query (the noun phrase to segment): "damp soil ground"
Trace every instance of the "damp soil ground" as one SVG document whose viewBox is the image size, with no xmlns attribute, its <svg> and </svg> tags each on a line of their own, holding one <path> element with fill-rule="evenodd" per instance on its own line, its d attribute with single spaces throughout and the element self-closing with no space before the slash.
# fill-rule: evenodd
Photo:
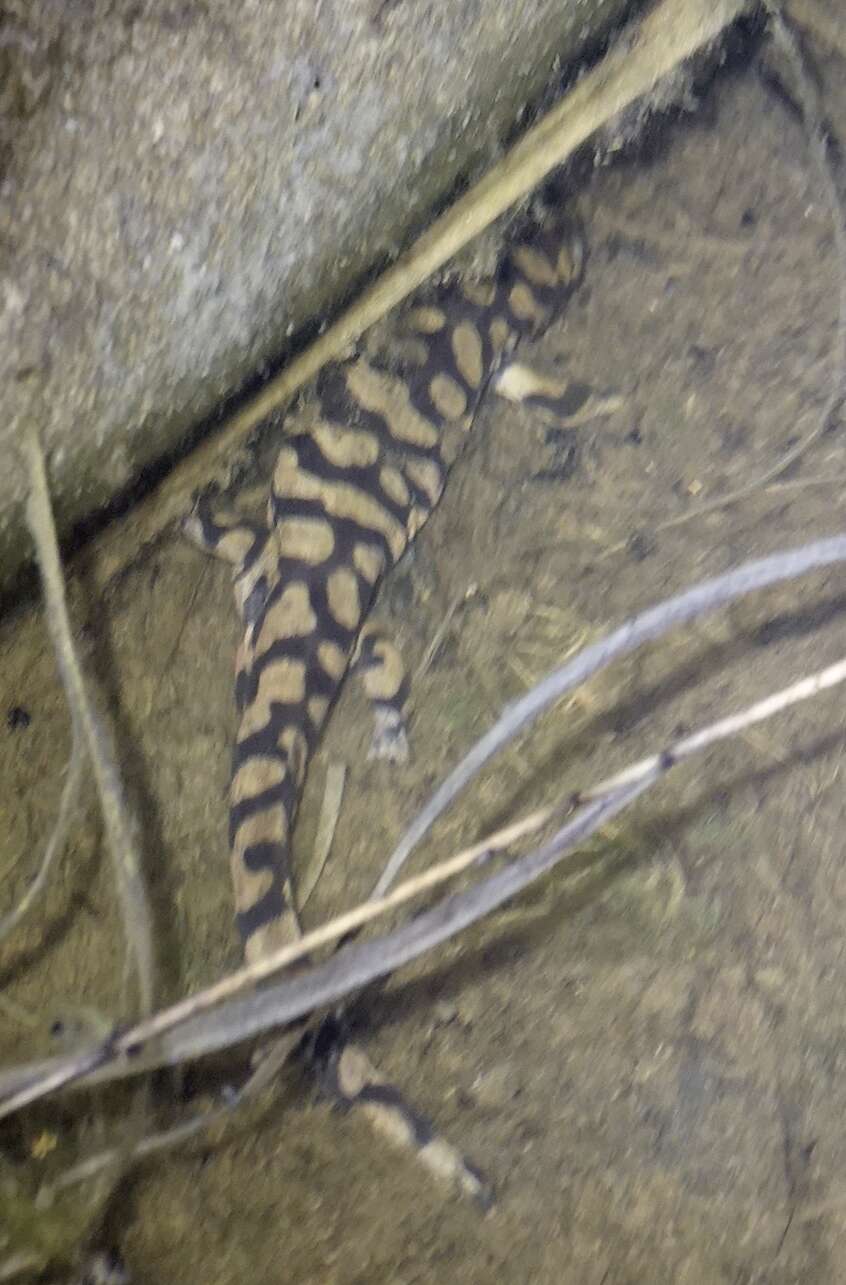
<svg viewBox="0 0 846 1285">
<path fill-rule="evenodd" d="M 386 1149 L 356 1115 L 340 1116 L 292 1072 L 257 1116 L 142 1168 L 115 1201 L 104 1230 L 141 1281 L 318 1285 L 466 1281 L 590 1285 L 828 1282 L 846 1279 L 846 965 L 843 754 L 846 695 L 835 690 L 679 769 L 599 837 L 576 876 L 566 871 L 357 1004 L 358 1032 L 375 1062 L 493 1179 L 499 1200 L 487 1216 L 434 1185 L 407 1155 Z M 305 917 L 310 924 L 366 895 L 404 822 L 500 709 L 569 652 L 661 598 L 750 558 L 842 529 L 843 421 L 813 443 L 792 471 L 726 508 L 698 517 L 701 504 L 762 479 L 794 444 L 815 429 L 831 375 L 838 273 L 827 203 L 800 127 L 788 108 L 752 70 L 722 79 L 650 160 L 602 165 L 574 198 L 591 246 L 585 284 L 559 325 L 522 351 L 525 360 L 621 390 L 622 409 L 571 434 L 552 431 L 529 411 L 488 402 L 437 512 L 386 586 L 380 603 L 415 670 L 450 610 L 451 622 L 414 691 L 413 762 L 399 769 L 365 762 L 369 721 L 357 688 L 346 690 L 310 775 L 298 836 L 299 856 L 308 857 L 328 763 L 347 764 L 347 787 L 331 859 Z M 73 581 L 74 616 L 87 662 L 116 718 L 127 781 L 139 809 L 160 937 L 163 991 L 174 997 L 237 964 L 226 859 L 226 777 L 233 726 L 231 679 L 237 632 L 227 572 L 175 539 L 159 545 L 103 602 L 86 596 L 84 576 Z M 846 580 L 837 569 L 741 602 L 601 673 L 505 755 L 443 824 L 419 864 L 544 799 L 598 779 L 689 729 L 736 709 L 841 656 L 846 635 Z M 110 879 L 91 802 L 43 904 L 2 953 L 2 1046 L 8 1058 L 43 1050 L 51 1016 L 119 1011 L 122 971 Z M 68 747 L 67 719 L 41 617 L 25 611 L 1 631 L 4 906 L 23 890 L 54 814 Z M 18 1165 L 45 1171 L 70 1149 L 97 1145 L 96 1102 L 86 1097 L 17 1130 Z M 830 116 L 846 126 L 842 64 L 819 51 Z"/>
</svg>

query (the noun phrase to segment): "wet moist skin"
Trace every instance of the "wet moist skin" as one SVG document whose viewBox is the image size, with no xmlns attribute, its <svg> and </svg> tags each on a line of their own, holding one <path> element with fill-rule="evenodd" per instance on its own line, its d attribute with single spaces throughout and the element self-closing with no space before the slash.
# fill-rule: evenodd
<svg viewBox="0 0 846 1285">
<path fill-rule="evenodd" d="M 290 881 L 290 838 L 308 763 L 356 648 L 381 737 L 376 752 L 399 758 L 404 752 L 403 707 L 408 691 L 403 666 L 391 642 L 376 632 L 359 637 L 382 577 L 399 559 L 440 498 L 453 457 L 494 374 L 502 381 L 505 395 L 544 404 L 571 418 L 590 406 L 592 391 L 584 386 L 508 376 L 524 369 L 509 362 L 520 335 L 542 329 L 578 284 L 582 268 L 582 243 L 571 227 L 545 228 L 509 252 L 495 278 L 449 285 L 435 299 L 408 309 L 398 324 L 418 359 L 398 371 L 361 358 L 329 369 L 317 383 L 318 414 L 307 430 L 285 440 L 276 460 L 265 528 L 201 502 L 187 525 L 192 538 L 234 564 L 236 599 L 245 628 L 237 663 L 236 696 L 240 721 L 232 768 L 230 838 L 237 921 L 248 961 L 259 958 L 299 935 Z"/>
<path fill-rule="evenodd" d="M 404 708 L 408 693 L 405 670 L 394 645 L 366 620 L 382 577 L 398 560 L 439 501 L 449 470 L 487 389 L 501 383 L 503 396 L 532 403 L 566 423 L 580 422 L 610 405 L 585 385 L 542 378 L 511 361 L 520 336 L 543 329 L 581 281 L 583 242 L 569 224 L 537 229 L 531 240 L 511 248 L 494 278 L 446 285 L 436 298 L 409 308 L 397 323 L 411 355 L 401 370 L 360 357 L 325 371 L 317 382 L 317 413 L 307 429 L 284 439 L 275 462 L 265 525 L 250 522 L 201 500 L 185 527 L 193 540 L 233 565 L 236 601 L 244 628 L 236 665 L 236 700 L 240 722 L 233 757 L 230 798 L 230 846 L 237 921 L 247 962 L 258 960 L 301 935 L 289 876 L 291 836 L 308 764 L 349 666 L 359 667 L 376 716 L 372 754 L 397 759 L 406 757 Z M 432 1132 L 372 1070 L 359 1085 L 361 1054 L 350 1046 L 335 1061 L 336 1092 L 379 1117 L 385 1132 L 432 1156 L 431 1168 L 452 1174 L 466 1191 L 481 1184 L 471 1165 Z"/>
</svg>

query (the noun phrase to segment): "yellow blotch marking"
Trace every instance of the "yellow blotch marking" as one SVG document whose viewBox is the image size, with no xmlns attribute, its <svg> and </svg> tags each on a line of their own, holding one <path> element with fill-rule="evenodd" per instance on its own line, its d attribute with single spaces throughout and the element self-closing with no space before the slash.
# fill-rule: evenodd
<svg viewBox="0 0 846 1285">
<path fill-rule="evenodd" d="M 531 246 L 525 245 L 516 248 L 513 252 L 513 260 L 518 269 L 528 280 L 531 284 L 542 287 L 553 287 L 558 283 L 558 279 L 555 267 L 543 253 Z"/>
<path fill-rule="evenodd" d="M 446 420 L 458 420 L 467 410 L 467 399 L 463 390 L 456 380 L 444 373 L 440 373 L 432 378 L 429 385 L 429 394 L 433 404 L 440 415 Z"/>
<path fill-rule="evenodd" d="M 398 648 L 390 641 L 383 637 L 376 637 L 371 644 L 370 652 L 375 663 L 365 671 L 363 684 L 367 695 L 371 700 L 392 701 L 399 694 L 405 675 L 405 668 Z"/>
<path fill-rule="evenodd" d="M 379 443 L 374 435 L 366 432 L 346 429 L 322 420 L 312 428 L 311 432 L 323 455 L 334 464 L 340 467 L 366 467 L 376 462 L 379 452 Z"/>
<path fill-rule="evenodd" d="M 416 505 L 412 507 L 407 520 L 407 532 L 409 542 L 414 539 L 417 533 L 429 517 L 429 511 Z"/>
<path fill-rule="evenodd" d="M 510 324 L 506 318 L 498 316 L 492 319 L 489 326 L 489 334 L 493 348 L 495 353 L 500 353 L 507 347 L 514 333 Z"/>
<path fill-rule="evenodd" d="M 386 1137 L 395 1146 L 415 1147 L 414 1125 L 405 1115 L 398 1104 L 364 1100 L 358 1106 L 358 1110 L 366 1116 L 385 1138 Z"/>
<path fill-rule="evenodd" d="M 281 804 L 276 804 L 243 820 L 236 833 L 231 856 L 231 870 L 236 910 L 240 912 L 248 910 L 268 892 L 273 882 L 273 870 L 252 871 L 245 864 L 245 853 L 251 847 L 258 844 L 278 844 L 282 849 L 287 842 L 289 830 L 287 814 Z M 284 852 L 280 849 L 280 861 Z"/>
<path fill-rule="evenodd" d="M 310 635 L 316 627 L 317 618 L 312 606 L 309 592 L 307 586 L 299 581 L 288 584 L 280 596 L 268 610 L 262 622 L 261 630 L 255 644 L 255 655 L 260 656 L 279 640 L 288 637 L 302 637 Z"/>
<path fill-rule="evenodd" d="M 280 555 L 315 565 L 322 563 L 330 557 L 334 550 L 335 538 L 330 524 L 319 519 L 291 517 L 282 519 L 275 528 L 278 551 Z"/>
<path fill-rule="evenodd" d="M 236 850 L 233 854 L 232 865 L 232 878 L 235 907 L 237 912 L 247 911 L 269 891 L 273 882 L 272 873 L 268 870 L 253 872 L 245 866 L 241 855 Z"/>
<path fill-rule="evenodd" d="M 233 847 L 233 857 L 236 851 L 243 855 L 246 850 L 256 844 L 283 844 L 287 842 L 289 827 L 288 817 L 283 806 L 278 802 L 258 812 L 251 814 L 243 819 L 237 831 Z M 264 874 L 257 876 L 249 876 L 259 879 L 265 879 Z"/>
<path fill-rule="evenodd" d="M 274 494 L 283 502 L 285 497 L 318 500 L 331 517 L 352 519 L 361 525 L 385 535 L 395 561 L 404 550 L 406 542 L 406 528 L 379 503 L 378 499 L 355 486 L 344 482 L 327 482 L 280 458 L 275 468 L 273 484 Z"/>
<path fill-rule="evenodd" d="M 306 669 L 303 661 L 287 657 L 282 657 L 267 664 L 261 673 L 255 698 L 244 712 L 237 737 L 240 742 L 265 728 L 270 720 L 272 703 L 299 703 L 305 699 L 305 681 Z"/>
<path fill-rule="evenodd" d="M 372 545 L 356 544 L 353 553 L 353 563 L 362 576 L 371 584 L 375 584 L 384 569 L 384 553 L 378 548 Z"/>
<path fill-rule="evenodd" d="M 550 378 L 522 363 L 514 362 L 504 368 L 496 378 L 495 385 L 497 393 L 515 402 L 519 402 L 532 398 L 544 398 L 553 401 L 564 396 L 569 386 L 568 381 Z"/>
<path fill-rule="evenodd" d="M 452 335 L 452 349 L 457 368 L 465 382 L 476 389 L 481 383 L 483 376 L 483 348 L 481 339 L 476 328 L 467 322 L 461 322 L 455 328 Z"/>
<path fill-rule="evenodd" d="M 284 728 L 278 738 L 279 747 L 286 753 L 291 771 L 297 784 L 301 784 L 304 778 L 308 759 L 308 748 L 305 736 L 299 727 L 291 725 Z"/>
<path fill-rule="evenodd" d="M 324 640 L 319 645 L 317 651 L 319 662 L 324 670 L 330 677 L 338 679 L 342 676 L 346 668 L 348 658 L 346 653 L 332 641 Z"/>
<path fill-rule="evenodd" d="M 268 663 L 262 671 L 259 680 L 256 702 L 276 700 L 285 703 L 301 701 L 305 694 L 305 665 L 303 661 L 288 657 L 282 657 Z"/>
<path fill-rule="evenodd" d="M 282 916 L 275 919 L 254 932 L 245 944 L 244 950 L 246 963 L 250 964 L 258 962 L 272 953 L 299 940 L 301 933 L 296 917 L 292 911 L 288 910 Z"/>
<path fill-rule="evenodd" d="M 459 1152 L 445 1138 L 435 1137 L 417 1151 L 421 1161 L 432 1173 L 446 1181 L 456 1183 L 463 1191 L 476 1198 L 483 1190 L 482 1184 L 476 1175 L 470 1173 Z"/>
<path fill-rule="evenodd" d="M 380 471 L 380 483 L 386 495 L 400 505 L 407 505 L 410 498 L 408 488 L 402 475 L 398 469 L 390 466 L 384 466 Z"/>
<path fill-rule="evenodd" d="M 508 296 L 509 304 L 512 314 L 520 320 L 540 322 L 544 321 L 548 314 L 536 299 L 529 286 L 523 282 L 518 282 L 511 289 Z"/>
<path fill-rule="evenodd" d="M 410 459 L 405 462 L 403 467 L 407 478 L 424 492 L 432 508 L 436 504 L 442 492 L 444 484 L 444 472 L 436 460 L 416 459 Z"/>
<path fill-rule="evenodd" d="M 216 555 L 237 566 L 244 561 L 253 544 L 254 537 L 253 533 L 242 528 L 234 528 L 229 530 L 218 540 L 214 551 Z"/>
<path fill-rule="evenodd" d="M 307 706 L 309 718 L 315 727 L 321 726 L 326 716 L 329 706 L 329 700 L 321 696 L 313 696 L 309 698 Z"/>
<path fill-rule="evenodd" d="M 213 531 L 208 531 L 197 512 L 193 512 L 183 523 L 183 531 L 194 543 L 236 566 L 241 563 L 252 546 L 255 533 L 245 524 L 241 514 L 227 506 L 215 504 L 209 514 Z"/>
<path fill-rule="evenodd" d="M 369 1083 L 381 1083 L 380 1079 L 373 1066 L 360 1049 L 353 1045 L 345 1044 L 338 1060 L 336 1070 L 339 1085 L 343 1093 L 350 1097 L 354 1097 Z"/>
<path fill-rule="evenodd" d="M 460 290 L 464 297 L 473 305 L 479 307 L 488 307 L 493 303 L 496 296 L 496 287 L 493 281 L 467 281 L 462 283 Z"/>
<path fill-rule="evenodd" d="M 336 621 L 349 629 L 353 629 L 359 622 L 361 615 L 357 576 L 347 568 L 339 567 L 330 574 L 327 581 L 327 598 L 329 607 Z"/>
<path fill-rule="evenodd" d="M 560 282 L 569 282 L 577 277 L 582 266 L 583 248 L 581 244 L 577 242 L 572 244 L 564 243 L 559 250 L 556 262 L 556 269 Z"/>
<path fill-rule="evenodd" d="M 231 802 L 235 804 L 258 796 L 280 784 L 287 774 L 286 764 L 279 758 L 258 755 L 251 758 L 240 766 L 232 781 L 230 793 Z"/>
<path fill-rule="evenodd" d="M 250 703 L 243 713 L 239 726 L 237 739 L 239 743 L 262 731 L 269 721 L 269 710 L 265 703 L 257 700 Z"/>
<path fill-rule="evenodd" d="M 406 319 L 409 328 L 419 333 L 426 334 L 433 334 L 439 332 L 446 325 L 446 318 L 444 312 L 436 307 L 427 305 L 423 305 L 410 309 Z"/>
<path fill-rule="evenodd" d="M 434 447 L 439 437 L 438 428 L 413 408 L 410 402 L 407 385 L 400 379 L 375 370 L 364 361 L 359 361 L 346 368 L 346 382 L 351 395 L 363 408 L 381 415 L 386 422 L 392 436 L 398 441 L 422 447 Z"/>
<path fill-rule="evenodd" d="M 298 468 L 298 458 L 296 450 L 292 447 L 283 445 L 277 453 L 275 465 L 275 469 L 289 470 Z"/>
</svg>

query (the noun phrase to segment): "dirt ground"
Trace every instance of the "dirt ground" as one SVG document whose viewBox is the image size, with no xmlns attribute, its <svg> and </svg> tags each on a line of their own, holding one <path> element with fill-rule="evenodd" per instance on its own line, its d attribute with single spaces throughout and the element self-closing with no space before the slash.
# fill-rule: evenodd
<svg viewBox="0 0 846 1285">
<path fill-rule="evenodd" d="M 846 1054 L 842 756 L 846 695 L 839 689 L 678 770 L 603 834 L 586 875 L 559 875 L 357 1006 L 370 1055 L 494 1180 L 499 1202 L 488 1216 L 434 1186 L 407 1156 L 381 1147 L 360 1118 L 338 1115 L 292 1073 L 258 1121 L 234 1122 L 226 1136 L 146 1165 L 123 1190 L 106 1223 L 138 1281 L 320 1285 L 501 1280 L 556 1285 L 820 1283 L 846 1279 Z M 332 858 L 305 917 L 311 924 L 366 895 L 404 822 L 502 707 L 573 649 L 656 601 L 740 561 L 841 530 L 842 420 L 810 447 L 794 470 L 734 505 L 700 518 L 701 503 L 757 481 L 815 427 L 830 381 L 839 279 L 829 212 L 800 124 L 753 67 L 724 75 L 651 160 L 602 165 L 575 199 L 591 245 L 585 285 L 561 322 L 521 356 L 624 393 L 623 410 L 572 435 L 552 434 L 530 411 L 488 402 L 437 512 L 381 597 L 414 670 L 453 602 L 461 605 L 414 694 L 413 762 L 402 769 L 364 763 L 368 725 L 357 689 L 347 689 L 310 775 L 297 851 L 308 854 L 328 762 L 348 764 L 347 788 Z M 237 964 L 226 860 L 226 786 L 233 721 L 231 678 L 237 632 L 227 571 L 173 538 L 97 603 L 74 583 L 75 623 L 117 722 L 128 782 L 138 805 L 161 942 L 164 991 L 174 997 Z M 600 674 L 500 761 L 450 815 L 420 863 L 544 797 L 594 781 L 687 730 L 743 706 L 842 655 L 846 592 L 837 569 L 746 600 Z M 121 975 L 110 878 L 90 805 L 41 909 L 1 954 L 0 1042 L 8 1059 L 44 1049 L 51 1014 L 119 1010 Z M 55 809 L 68 747 L 67 719 L 40 616 L 24 612 L 0 633 L 0 778 L 3 782 L 3 907 L 24 889 Z M 36 1169 L 94 1140 L 95 1101 L 19 1127 L 13 1143 Z M 844 62 L 816 49 L 828 113 L 846 138 Z"/>
</svg>

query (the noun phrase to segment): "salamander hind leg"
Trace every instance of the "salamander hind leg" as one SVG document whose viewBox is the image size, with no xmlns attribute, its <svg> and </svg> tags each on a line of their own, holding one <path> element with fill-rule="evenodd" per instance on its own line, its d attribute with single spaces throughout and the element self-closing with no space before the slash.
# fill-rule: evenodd
<svg viewBox="0 0 846 1285">
<path fill-rule="evenodd" d="M 502 367 L 493 380 L 493 388 L 501 396 L 513 402 L 526 404 L 539 412 L 543 419 L 561 427 L 577 427 L 591 420 L 614 413 L 623 405 L 623 398 L 612 390 L 598 390 L 583 382 L 547 375 L 523 363 L 514 361 Z"/>
<path fill-rule="evenodd" d="M 361 677 L 366 694 L 371 703 L 374 719 L 374 727 L 368 758 L 403 763 L 409 759 L 407 727 L 408 676 L 400 652 L 378 623 L 370 622 L 362 628 L 353 662 L 353 668 Z"/>
<path fill-rule="evenodd" d="M 523 334 L 537 333 L 548 325 L 582 281 L 586 256 L 584 240 L 577 226 L 552 220 L 538 229 L 533 239 L 512 248 L 506 260 L 504 290 L 506 309 L 511 326 Z M 599 390 L 584 382 L 547 374 L 506 356 L 492 378 L 493 391 L 509 400 L 526 404 L 538 410 L 544 419 L 562 427 L 576 427 L 592 419 L 613 413 L 622 405 L 622 399 L 614 390 Z"/>
</svg>

